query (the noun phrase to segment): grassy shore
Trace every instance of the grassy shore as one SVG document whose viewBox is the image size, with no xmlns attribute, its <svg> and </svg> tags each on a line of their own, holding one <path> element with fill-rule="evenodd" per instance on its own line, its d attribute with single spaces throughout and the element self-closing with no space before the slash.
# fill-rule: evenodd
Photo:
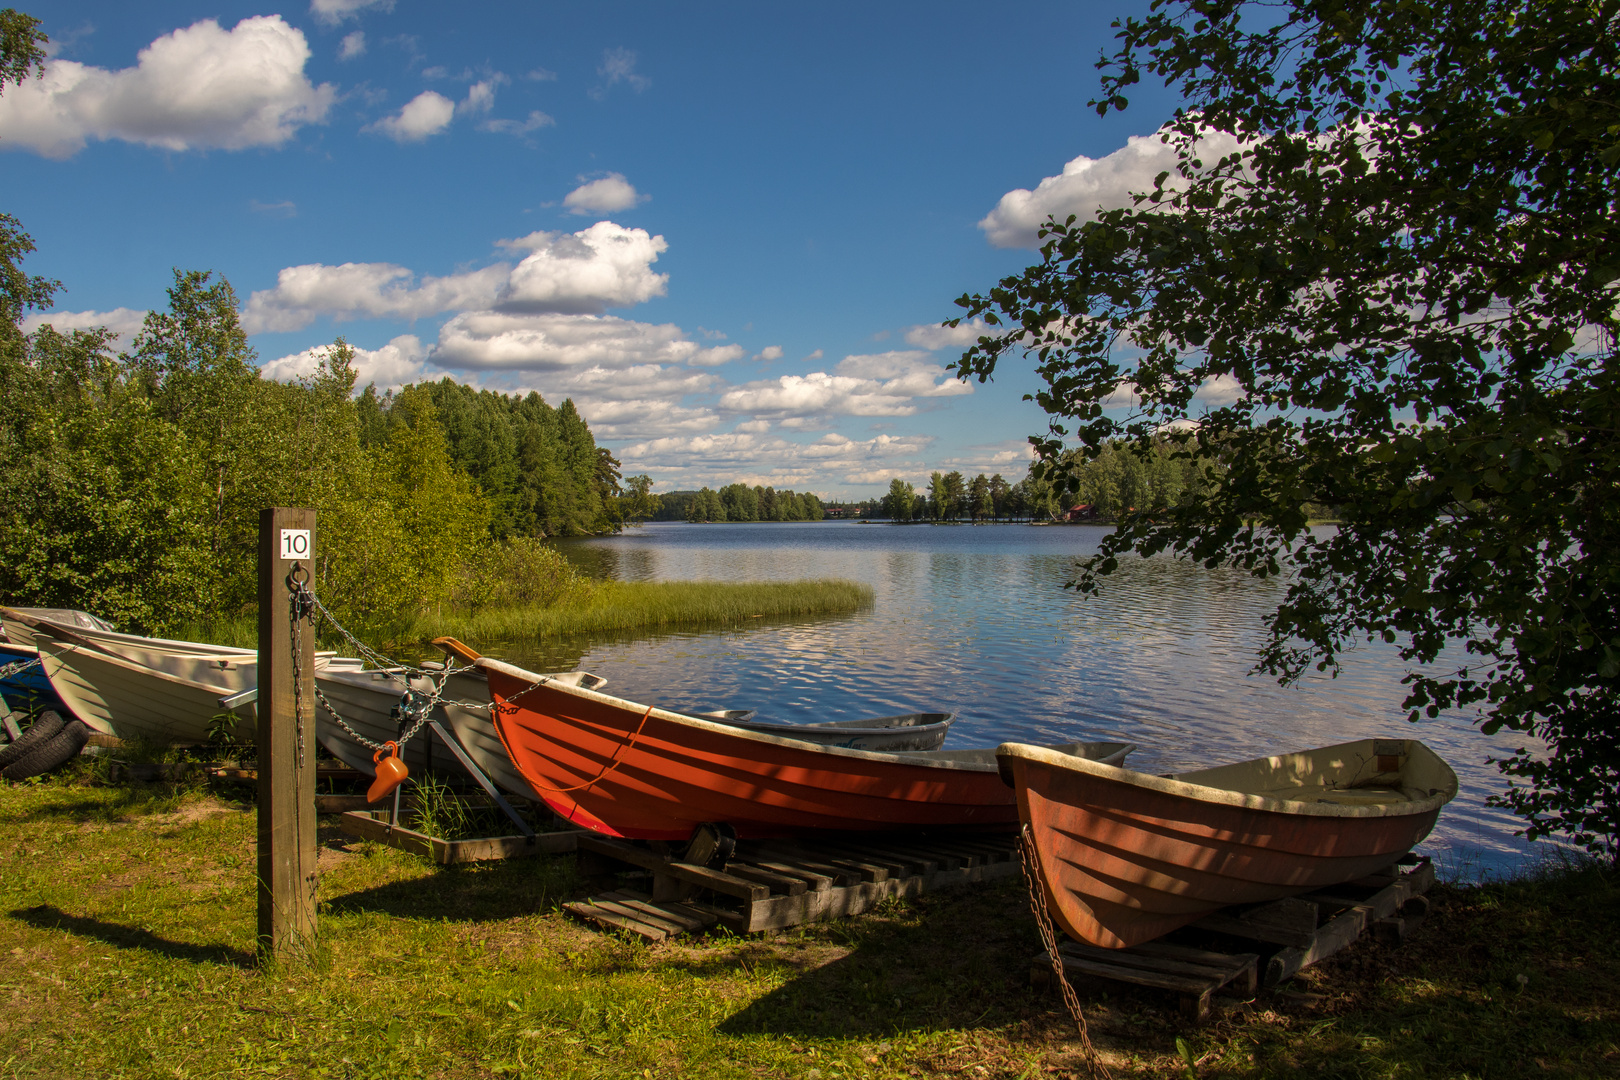
<svg viewBox="0 0 1620 1080">
<path fill-rule="evenodd" d="M 322 819 L 320 946 L 309 964 L 258 969 L 254 956 L 254 813 L 236 791 L 162 785 L 111 789 L 68 779 L 0 786 L 0 1077 L 409 1077 L 1028 1078 L 1086 1075 L 1058 1000 L 1028 989 L 1029 960 L 1039 943 L 1020 884 L 1008 882 L 896 904 L 872 916 L 749 938 L 719 935 L 650 947 L 596 932 L 561 914 L 557 904 L 579 890 L 570 856 L 440 869 L 390 849 L 348 840 Z M 1116 1077 L 1596 1077 L 1620 1075 L 1620 896 L 1613 873 L 1588 868 L 1553 872 L 1531 881 L 1434 891 L 1435 911 L 1400 950 L 1365 942 L 1200 1028 L 1186 1026 L 1166 995 L 1081 985 L 1095 1040 Z"/>
</svg>

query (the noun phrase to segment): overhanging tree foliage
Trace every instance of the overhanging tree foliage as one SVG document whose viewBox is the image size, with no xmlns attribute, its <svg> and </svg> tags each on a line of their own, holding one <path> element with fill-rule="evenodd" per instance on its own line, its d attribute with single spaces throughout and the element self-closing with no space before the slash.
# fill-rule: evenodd
<svg viewBox="0 0 1620 1080">
<path fill-rule="evenodd" d="M 959 304 L 994 328 L 960 359 L 958 373 L 987 379 L 1007 352 L 1032 353 L 1046 387 L 1035 396 L 1054 419 L 1037 450 L 1055 468 L 1073 438 L 1091 454 L 1120 437 L 1145 455 L 1168 432 L 1189 459 L 1210 463 L 1189 497 L 1150 516 L 1126 514 L 1077 584 L 1089 591 L 1124 552 L 1173 552 L 1202 562 L 1291 575 L 1258 666 L 1288 682 L 1314 667 L 1336 672 L 1341 652 L 1361 639 L 1395 642 L 1408 663 L 1410 717 L 1475 706 L 1486 731 L 1533 732 L 1546 742 L 1500 761 L 1510 786 L 1498 799 L 1525 817 L 1529 836 L 1563 832 L 1594 850 L 1612 850 L 1620 833 L 1620 502 L 1620 395 L 1614 353 L 1620 129 L 1620 5 L 1616 0 L 1293 0 L 1280 4 L 1158 1 L 1148 17 L 1124 21 L 1095 108 L 1125 109 L 1125 91 L 1145 75 L 1179 89 L 1186 103 L 1163 132 L 1180 162 L 1132 207 L 1047 225 L 1041 263 Z M 1309 503 L 1335 507 L 1337 531 L 1307 531 Z M 1139 404 L 1121 419 L 1103 410 L 1121 384 L 1134 389 Z M 1467 641 L 1465 665 L 1437 664 L 1449 639 Z"/>
</svg>

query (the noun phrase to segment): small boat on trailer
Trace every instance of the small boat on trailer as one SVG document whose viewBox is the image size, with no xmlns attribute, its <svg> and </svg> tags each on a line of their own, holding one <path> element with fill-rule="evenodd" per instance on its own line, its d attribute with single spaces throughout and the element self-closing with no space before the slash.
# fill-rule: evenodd
<svg viewBox="0 0 1620 1080">
<path fill-rule="evenodd" d="M 1004 775 L 1016 791 L 1019 814 L 1036 851 L 1049 912 L 1062 929 L 1077 940 L 1105 948 L 1124 948 L 1150 941 L 1225 906 L 1271 901 L 1362 878 L 1394 862 L 1431 832 L 1441 808 L 1458 793 L 1457 775 L 1438 755 L 1416 739 L 1370 739 L 1168 776 L 1154 776 L 1016 743 L 1003 744 L 996 752 Z"/>
<path fill-rule="evenodd" d="M 1013 794 L 999 779 L 994 750 L 877 752 L 816 744 L 626 700 L 554 680 L 493 659 L 478 658 L 495 704 L 493 723 L 515 767 L 535 792 L 566 820 L 608 835 L 647 840 L 686 841 L 701 824 L 725 824 L 743 839 L 799 836 L 824 831 L 867 832 L 933 828 L 1011 830 L 1018 820 Z M 1134 748 L 1131 744 L 1091 742 L 1053 748 L 1053 753 L 1119 762 Z"/>
</svg>

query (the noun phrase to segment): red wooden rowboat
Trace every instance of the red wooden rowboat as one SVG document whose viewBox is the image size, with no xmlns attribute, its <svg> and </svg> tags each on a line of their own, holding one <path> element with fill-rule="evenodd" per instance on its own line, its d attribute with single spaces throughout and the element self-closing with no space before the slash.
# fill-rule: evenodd
<svg viewBox="0 0 1620 1080">
<path fill-rule="evenodd" d="M 684 842 L 704 823 L 729 824 L 740 838 L 782 837 L 823 830 L 867 831 L 938 827 L 1012 830 L 1018 819 L 1013 794 L 999 779 L 994 750 L 879 752 L 821 745 L 746 729 L 558 683 L 503 662 L 481 658 L 475 663 L 488 674 L 496 729 L 518 771 L 553 810 L 570 821 L 613 836 Z M 1120 761 L 1134 747 L 1123 743 L 1075 743 L 1053 751 Z"/>
<path fill-rule="evenodd" d="M 1441 807 L 1458 793 L 1457 777 L 1448 765 L 1419 741 L 1378 738 L 1163 777 L 1053 754 L 1039 747 L 1003 743 L 996 755 L 1016 789 L 1020 815 L 1033 839 L 1052 917 L 1072 938 L 1102 947 L 1121 948 L 1149 941 L 1227 905 L 1269 901 L 1353 880 L 1388 865 L 1431 832 Z"/>
</svg>

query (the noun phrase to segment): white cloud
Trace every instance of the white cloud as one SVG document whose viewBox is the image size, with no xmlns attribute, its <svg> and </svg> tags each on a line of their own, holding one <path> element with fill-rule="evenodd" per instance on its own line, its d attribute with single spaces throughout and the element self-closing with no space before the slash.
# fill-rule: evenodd
<svg viewBox="0 0 1620 1080">
<path fill-rule="evenodd" d="M 273 203 L 264 203 L 257 199 L 249 199 L 249 207 L 253 212 L 275 217 L 292 218 L 297 216 L 297 204 L 289 199 Z"/>
<path fill-rule="evenodd" d="M 1209 406 L 1224 406 L 1239 400 L 1244 394 L 1244 388 L 1241 382 L 1231 375 L 1214 375 L 1206 380 L 1197 392 L 1195 397 L 1202 403 Z"/>
<path fill-rule="evenodd" d="M 680 328 L 672 324 L 654 325 L 605 316 L 549 314 L 511 314 L 494 311 L 474 311 L 456 315 L 441 328 L 433 360 L 444 367 L 505 368 L 545 371 L 598 367 L 606 369 L 626 368 L 641 364 L 681 364 L 698 352 L 698 345 L 686 339 Z"/>
<path fill-rule="evenodd" d="M 607 88 L 622 82 L 627 83 L 639 93 L 651 86 L 651 80 L 635 71 L 638 56 L 635 51 L 622 48 L 604 50 L 602 62 L 598 68 L 598 73 L 605 81 L 603 85 L 591 91 L 591 96 L 598 99 L 603 97 Z"/>
<path fill-rule="evenodd" d="M 629 209 L 647 200 L 648 196 L 640 195 L 621 173 L 610 173 L 605 177 L 585 183 L 568 194 L 563 201 L 563 206 L 575 215 L 585 215 L 597 213 L 612 213 Z"/>
<path fill-rule="evenodd" d="M 242 324 L 249 333 L 298 330 L 325 314 L 339 319 L 386 316 L 415 319 L 439 312 L 489 306 L 504 283 L 509 269 L 504 263 L 463 274 L 441 277 L 425 276 L 418 283 L 409 268 L 387 263 L 347 263 L 336 266 L 307 264 L 281 269 L 275 289 L 253 292 L 243 310 Z"/>
<path fill-rule="evenodd" d="M 347 19 L 358 19 L 362 11 L 374 8 L 387 12 L 392 12 L 395 0 L 311 0 L 310 13 L 318 22 L 328 26 L 335 26 Z"/>
<path fill-rule="evenodd" d="M 774 361 L 783 357 L 784 351 L 781 346 L 767 346 L 752 358 L 757 361 Z"/>
<path fill-rule="evenodd" d="M 0 99 L 0 147 L 27 148 L 50 158 L 65 159 L 80 151 L 89 139 L 117 139 L 175 151 L 212 148 L 234 149 L 285 144 L 303 125 L 323 121 L 337 93 L 331 84 L 312 85 L 303 71 L 311 52 L 303 33 L 274 15 L 245 18 L 228 32 L 210 18 L 156 39 L 138 54 L 136 66 L 115 71 L 64 60 L 47 60 L 43 76 L 8 89 Z"/>
<path fill-rule="evenodd" d="M 548 69 L 542 68 L 535 68 L 526 73 L 523 78 L 529 81 L 555 81 L 559 78 L 557 73 Z"/>
<path fill-rule="evenodd" d="M 880 482 L 876 480 L 852 480 L 850 476 L 871 475 L 886 483 L 899 469 L 916 469 L 915 463 L 902 463 L 893 459 L 919 456 L 935 439 L 931 436 L 878 436 L 869 440 L 854 440 L 832 433 L 810 442 L 799 442 L 767 434 L 753 423 L 727 433 L 661 436 L 622 447 L 614 453 L 629 470 L 656 472 L 661 484 L 682 489 L 736 482 L 797 488 L 821 485 L 830 471 L 844 473 L 846 482 Z"/>
<path fill-rule="evenodd" d="M 628 229 L 604 220 L 576 234 L 537 232 L 516 240 L 502 242 L 501 247 L 531 251 L 513 271 L 497 305 L 504 312 L 535 312 L 600 313 L 608 308 L 630 306 L 665 294 L 668 275 L 652 273 L 650 266 L 668 246 L 663 236 L 653 236 L 641 229 Z"/>
<path fill-rule="evenodd" d="M 937 324 L 916 325 L 905 331 L 904 338 L 907 343 L 919 348 L 934 350 L 945 348 L 964 349 L 976 343 L 979 337 L 992 332 L 995 328 L 990 327 L 981 319 L 974 319 L 953 328 Z"/>
<path fill-rule="evenodd" d="M 772 417 L 789 426 L 831 416 L 910 416 L 919 411 L 915 398 L 954 396 L 973 393 L 971 385 L 946 376 L 943 366 L 932 363 L 926 353 L 904 351 L 846 357 L 831 374 L 819 371 L 808 375 L 785 375 L 776 379 L 746 383 L 723 394 L 719 403 L 721 410 L 737 414 Z"/>
<path fill-rule="evenodd" d="M 456 107 L 450 99 L 434 91 L 423 92 L 406 104 L 399 113 L 382 119 L 365 129 L 380 131 L 400 143 L 422 141 L 447 129 L 455 115 Z"/>
<path fill-rule="evenodd" d="M 535 110 L 529 113 L 527 119 L 523 121 L 501 118 L 482 121 L 478 126 L 479 130 L 502 134 L 521 135 L 556 124 L 554 119 L 541 111 Z"/>
<path fill-rule="evenodd" d="M 357 372 L 356 389 L 361 391 L 368 383 L 376 383 L 381 389 L 394 389 L 420 379 L 425 369 L 426 350 L 416 335 L 401 335 L 375 351 L 355 346 L 354 366 Z M 260 368 L 263 377 L 289 383 L 313 374 L 319 361 L 330 349 L 331 345 L 321 345 L 267 362 Z"/>
<path fill-rule="evenodd" d="M 60 333 L 65 334 L 77 330 L 105 327 L 117 334 L 111 344 L 114 349 L 125 350 L 129 348 L 135 335 L 142 327 L 147 311 L 120 307 L 106 312 L 95 311 L 36 313 L 24 317 L 21 323 L 23 333 L 31 333 L 44 325 L 51 325 Z"/>
<path fill-rule="evenodd" d="M 366 51 L 366 41 L 364 31 L 356 30 L 346 35 L 340 42 L 339 59 L 346 61 L 364 55 Z"/>
<path fill-rule="evenodd" d="M 458 114 L 475 114 L 488 113 L 493 107 L 495 99 L 495 87 L 498 82 L 505 81 L 505 77 L 501 76 L 478 81 L 469 87 L 467 97 L 455 107 Z"/>
<path fill-rule="evenodd" d="M 1081 155 L 1067 163 L 1060 175 L 1042 179 L 1035 190 L 1017 189 L 1005 194 L 994 209 L 978 224 L 993 245 L 1006 248 L 1039 246 L 1038 231 L 1050 217 L 1062 221 L 1072 213 L 1082 222 L 1099 211 L 1132 205 L 1132 194 L 1152 191 L 1154 178 L 1163 170 L 1172 173 L 1166 188 L 1177 188 L 1177 157 L 1174 141 L 1166 143 L 1157 132 L 1149 136 L 1131 136 L 1126 146 L 1098 160 Z M 1241 144 L 1234 137 L 1221 132 L 1200 142 L 1200 156 L 1209 163 L 1237 150 Z"/>
<path fill-rule="evenodd" d="M 739 345 L 732 344 L 699 350 L 687 363 L 693 366 L 718 366 L 742 358 L 745 354 L 745 350 Z"/>
</svg>

